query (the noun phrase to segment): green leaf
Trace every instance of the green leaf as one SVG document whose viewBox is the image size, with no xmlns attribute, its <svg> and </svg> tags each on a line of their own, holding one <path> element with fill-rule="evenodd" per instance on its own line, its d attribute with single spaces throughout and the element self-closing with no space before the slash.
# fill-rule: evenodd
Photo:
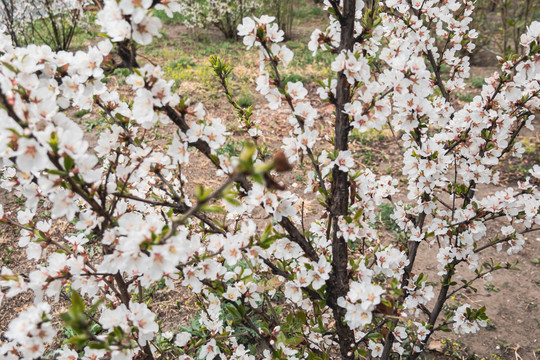
<svg viewBox="0 0 540 360">
<path fill-rule="evenodd" d="M 307 316 L 305 312 L 304 311 L 300 311 L 298 312 L 297 312 L 295 317 L 301 324 L 305 324 L 307 320 Z"/>
<path fill-rule="evenodd" d="M 49 144 L 54 153 L 56 153 L 58 152 L 59 144 L 59 140 L 56 132 L 52 132 L 50 136 Z"/>
<path fill-rule="evenodd" d="M 366 349 L 357 349 L 357 353 L 361 356 L 365 356 L 364 357 L 368 355 L 368 353 Z"/>
<path fill-rule="evenodd" d="M 286 337 L 285 343 L 289 345 L 293 346 L 293 347 L 298 345 L 304 341 L 304 338 L 302 337 L 288 337 L 287 339 Z"/>
<path fill-rule="evenodd" d="M 202 206 L 201 207 L 201 211 L 205 212 L 220 213 L 224 213 L 225 211 L 221 206 L 217 205 L 204 205 Z"/>
<path fill-rule="evenodd" d="M 84 313 L 85 307 L 84 301 L 77 291 L 72 291 L 72 295 L 71 300 L 72 305 L 70 310 L 72 310 L 76 313 Z"/>
<path fill-rule="evenodd" d="M 12 72 L 17 73 L 19 72 L 14 66 L 7 62 L 3 61 L 1 63 Z"/>
<path fill-rule="evenodd" d="M 90 323 L 86 314 L 85 313 L 85 306 L 84 301 L 80 295 L 76 291 L 72 291 L 71 304 L 67 312 L 60 314 L 60 318 L 65 322 L 66 326 L 72 329 L 76 335 L 84 335 L 86 340 L 87 338 L 86 334 L 89 330 Z M 80 339 L 76 339 L 74 343 L 79 344 Z"/>
<path fill-rule="evenodd" d="M 363 208 L 360 208 L 356 213 L 354 217 L 354 220 L 355 222 L 359 220 L 363 213 Z"/>
<path fill-rule="evenodd" d="M 98 350 L 103 349 L 109 349 L 109 347 L 107 343 L 93 342 L 89 342 L 88 346 L 90 349 L 94 349 Z"/>
<path fill-rule="evenodd" d="M 68 172 L 73 168 L 75 162 L 74 161 L 70 156 L 66 155 L 64 158 L 64 167 L 67 173 Z"/>
<path fill-rule="evenodd" d="M 206 199 L 212 192 L 211 189 L 206 189 L 201 185 L 199 185 L 196 190 L 196 191 L 195 195 L 198 201 L 202 201 Z"/>
<path fill-rule="evenodd" d="M 67 342 L 69 344 L 75 344 L 77 348 L 81 349 L 82 348 L 85 346 L 88 340 L 88 335 L 83 333 L 78 335 L 77 335 L 70 338 L 69 339 Z"/>
<path fill-rule="evenodd" d="M 228 302 L 225 306 L 225 307 L 230 314 L 235 318 L 238 320 L 242 320 L 243 318 L 243 316 L 241 314 L 233 304 L 229 303 Z"/>
<path fill-rule="evenodd" d="M 252 177 L 254 181 L 260 184 L 264 184 L 263 176 L 260 174 L 255 173 L 251 175 L 253 176 Z"/>
<path fill-rule="evenodd" d="M 262 27 L 258 27 L 257 30 L 257 38 L 261 40 L 264 40 L 266 33 L 265 35 L 265 31 Z"/>
<path fill-rule="evenodd" d="M 436 329 L 444 332 L 449 332 L 453 331 L 446 325 L 444 325 L 439 327 Z"/>
<path fill-rule="evenodd" d="M 260 238 L 259 245 L 264 249 L 268 249 L 271 244 L 276 240 L 276 238 L 270 236 L 272 229 L 272 224 L 268 224 Z"/>
<path fill-rule="evenodd" d="M 231 196 L 228 196 L 224 197 L 224 200 L 230 204 L 234 206 L 241 206 L 242 203 L 238 200 L 235 198 Z"/>
<path fill-rule="evenodd" d="M 307 360 L 322 360 L 322 358 L 318 356 L 318 355 L 313 352 L 310 352 L 308 355 Z"/>
<path fill-rule="evenodd" d="M 253 168 L 253 157 L 256 151 L 256 147 L 253 143 L 249 142 L 245 142 L 241 153 L 239 157 L 239 163 L 238 168 L 241 173 L 251 173 Z"/>
<path fill-rule="evenodd" d="M 254 169 L 255 173 L 262 174 L 270 172 L 274 167 L 274 163 L 270 161 L 270 162 L 261 163 L 254 166 Z"/>
</svg>

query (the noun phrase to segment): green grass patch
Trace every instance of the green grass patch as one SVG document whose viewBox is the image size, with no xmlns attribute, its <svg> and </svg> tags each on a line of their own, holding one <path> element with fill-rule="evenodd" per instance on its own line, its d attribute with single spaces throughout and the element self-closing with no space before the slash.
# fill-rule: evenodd
<svg viewBox="0 0 540 360">
<path fill-rule="evenodd" d="M 246 90 L 242 90 L 241 94 L 237 100 L 238 105 L 242 107 L 243 108 L 247 108 L 253 105 L 253 98 L 250 92 Z"/>
<path fill-rule="evenodd" d="M 220 155 L 226 154 L 230 157 L 234 156 L 238 156 L 243 148 L 244 144 L 244 141 L 240 141 L 233 139 L 229 138 L 225 144 L 220 148 L 216 150 L 217 154 Z"/>
<path fill-rule="evenodd" d="M 460 93 L 459 92 L 458 97 L 461 101 L 468 102 L 472 102 L 473 98 L 473 96 L 471 94 L 467 93 Z"/>
<path fill-rule="evenodd" d="M 472 77 L 470 80 L 471 84 L 473 88 L 478 89 L 482 88 L 482 86 L 486 84 L 485 81 L 486 80 L 482 77 Z"/>
<path fill-rule="evenodd" d="M 75 113 L 75 117 L 80 118 L 81 118 L 85 115 L 89 113 L 89 111 L 87 110 L 80 110 Z"/>
<path fill-rule="evenodd" d="M 295 23 L 299 23 L 316 20 L 324 18 L 324 11 L 321 6 L 314 4 L 311 2 L 302 2 L 294 8 L 293 13 Z"/>
</svg>

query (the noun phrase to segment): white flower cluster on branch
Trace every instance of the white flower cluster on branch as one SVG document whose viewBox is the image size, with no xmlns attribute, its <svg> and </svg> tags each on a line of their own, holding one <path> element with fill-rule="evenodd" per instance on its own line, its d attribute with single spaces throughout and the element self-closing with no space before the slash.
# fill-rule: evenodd
<svg viewBox="0 0 540 360">
<path fill-rule="evenodd" d="M 540 228 L 540 168 L 537 164 L 523 182 L 482 196 L 476 192 L 480 184 L 497 184 L 500 175 L 496 167 L 504 155 L 522 156 L 518 132 L 531 124 L 540 107 L 540 24 L 533 22 L 521 39 L 526 55 L 501 59 L 501 71 L 486 79 L 480 95 L 459 110 L 452 100 L 456 89 L 464 89 L 475 32 L 469 28 L 474 5 L 469 0 L 449 2 L 392 0 L 365 5 L 361 0 L 324 1 L 330 18 L 328 29 L 314 31 L 309 50 L 332 52 L 331 75 L 315 92 L 335 110 L 324 126 L 303 82 L 285 82 L 282 71 L 294 58 L 272 16 L 244 18 L 237 30 L 245 45 L 258 51 L 261 65 L 256 88 L 267 99 L 269 110 L 287 109 L 289 132 L 272 160 L 264 155 L 253 109 L 238 106 L 229 86 L 230 65 L 215 57 L 211 62 L 226 97 L 246 125 L 246 146 L 238 156 L 220 152 L 228 137 L 227 125 L 174 91 L 158 65 L 135 66 L 125 82 L 133 89 L 127 99 L 106 82 L 115 47 L 128 40 L 149 45 L 162 26 L 153 10 L 162 9 L 170 15 L 182 7 L 175 1 L 105 0 L 96 20 L 109 38 L 78 52 L 52 52 L 48 46 L 14 47 L 5 34 L 0 40 L 0 131 L 1 187 L 24 200 L 24 209 L 7 211 L 0 207 L 1 221 L 20 230 L 19 244 L 35 267 L 29 274 L 19 274 L 5 266 L 0 272 L 0 301 L 4 302 L 24 292 L 32 292 L 35 304 L 12 319 L 0 345 L 0 357 L 7 359 L 39 359 L 56 337 L 51 306 L 71 294 L 71 307 L 59 317 L 74 332 L 69 345 L 54 350 L 58 358 L 106 359 L 157 358 L 204 359 L 319 359 L 337 348 L 343 359 L 352 360 L 361 356 L 418 358 L 433 333 L 452 325 L 457 334 L 473 333 L 486 325 L 485 308 L 473 309 L 466 303 L 446 318 L 441 311 L 448 297 L 500 269 L 512 268 L 512 264 L 481 263 L 480 252 L 491 247 L 516 255 L 525 245 L 525 234 Z M 358 163 L 348 142 L 352 130 L 362 132 L 387 126 L 399 136 L 406 190 L 391 176 L 378 176 Z M 190 289 L 202 310 L 187 329 L 166 331 L 146 292 L 180 285 Z M 278 175 L 306 162 L 310 169 L 305 192 L 316 192 L 320 205 L 316 218 L 306 219 L 303 196 L 286 189 Z M 78 123 L 69 117 L 71 107 L 96 112 L 108 122 L 92 149 Z M 222 183 L 215 189 L 191 186 L 184 170 L 212 166 L 211 174 Z M 429 279 L 415 261 L 421 244 L 434 249 L 438 274 Z M 390 204 L 397 237 L 388 240 L 375 226 L 381 205 Z M 161 123 L 176 128 L 166 148 L 152 145 L 147 136 Z M 72 222 L 71 233 L 58 233 L 58 224 Z M 451 68 L 448 78 L 441 77 L 441 65 Z M 434 45 L 438 37 L 447 40 L 442 49 Z M 198 164 L 194 153 L 202 154 L 208 162 Z M 42 208 L 51 213 L 46 219 L 39 215 Z M 452 280 L 459 274 L 464 280 L 459 284 Z"/>
</svg>

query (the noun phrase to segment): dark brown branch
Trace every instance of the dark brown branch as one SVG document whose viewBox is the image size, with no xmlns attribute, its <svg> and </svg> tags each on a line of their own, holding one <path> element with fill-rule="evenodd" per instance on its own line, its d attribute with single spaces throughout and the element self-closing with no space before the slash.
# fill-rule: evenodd
<svg viewBox="0 0 540 360">
<path fill-rule="evenodd" d="M 319 257 L 317 253 L 311 244 L 306 238 L 291 221 L 288 217 L 284 217 L 279 223 L 287 232 L 291 236 L 290 240 L 298 244 L 309 258 L 317 263 L 319 261 Z"/>
</svg>

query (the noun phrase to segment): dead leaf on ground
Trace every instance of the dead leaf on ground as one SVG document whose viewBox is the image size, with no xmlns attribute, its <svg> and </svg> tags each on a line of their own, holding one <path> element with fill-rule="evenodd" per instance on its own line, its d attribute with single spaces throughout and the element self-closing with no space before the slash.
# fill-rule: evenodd
<svg viewBox="0 0 540 360">
<path fill-rule="evenodd" d="M 442 353 L 444 348 L 443 343 L 439 340 L 432 340 L 427 346 L 427 350 L 434 351 Z"/>
</svg>

